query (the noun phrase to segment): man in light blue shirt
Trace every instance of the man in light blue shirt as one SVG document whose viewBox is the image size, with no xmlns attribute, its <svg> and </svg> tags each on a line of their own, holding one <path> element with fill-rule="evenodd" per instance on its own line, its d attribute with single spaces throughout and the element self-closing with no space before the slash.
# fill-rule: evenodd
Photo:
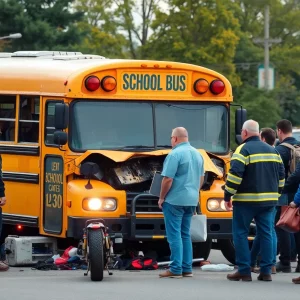
<svg viewBox="0 0 300 300">
<path fill-rule="evenodd" d="M 188 133 L 186 129 L 182 127 L 178 127 L 173 130 L 171 138 L 171 142 L 173 150 L 169 153 L 165 160 L 162 173 L 163 178 L 161 186 L 160 198 L 158 203 L 159 207 L 163 209 L 167 238 L 171 252 L 171 260 L 170 269 L 159 275 L 162 278 L 173 278 L 192 277 L 192 259 L 193 255 L 190 231 L 191 218 L 195 211 L 199 201 L 199 192 L 204 180 L 204 162 L 201 155 L 188 141 Z"/>
</svg>

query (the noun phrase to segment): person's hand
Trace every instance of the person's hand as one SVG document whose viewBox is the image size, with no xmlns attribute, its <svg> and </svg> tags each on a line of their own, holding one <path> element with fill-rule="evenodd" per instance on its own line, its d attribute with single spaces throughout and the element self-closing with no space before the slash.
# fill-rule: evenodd
<svg viewBox="0 0 300 300">
<path fill-rule="evenodd" d="M 0 197 L 0 207 L 4 206 L 6 203 L 6 197 L 2 197 L 1 199 Z"/>
<path fill-rule="evenodd" d="M 292 201 L 289 205 L 290 207 L 295 208 L 298 206 L 296 205 L 295 202 Z"/>
<path fill-rule="evenodd" d="M 161 210 L 162 208 L 162 204 L 164 203 L 165 199 L 160 198 L 158 202 L 158 205 Z"/>
<path fill-rule="evenodd" d="M 233 205 L 232 204 L 232 200 L 231 200 L 228 202 L 225 201 L 225 207 L 227 211 L 232 211 Z"/>
</svg>

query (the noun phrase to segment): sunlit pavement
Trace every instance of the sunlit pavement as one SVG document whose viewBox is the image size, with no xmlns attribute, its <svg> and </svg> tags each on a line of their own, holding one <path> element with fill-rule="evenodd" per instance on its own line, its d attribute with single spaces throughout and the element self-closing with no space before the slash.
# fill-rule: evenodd
<svg viewBox="0 0 300 300">
<path fill-rule="evenodd" d="M 164 279 L 160 279 L 158 275 L 162 270 L 150 271 L 114 271 L 114 275 L 110 276 L 106 273 L 103 282 L 92 282 L 89 277 L 84 277 L 84 270 L 69 271 L 65 270 L 57 271 L 45 271 L 33 270 L 30 268 L 12 268 L 7 272 L 0 273 L 0 300 L 12 299 L 29 300 L 41 299 L 46 300 L 64 300 L 73 299 L 90 300 L 108 299 L 112 300 L 117 299 L 143 300 L 168 299 L 178 299 L 182 300 L 189 299 L 225 299 L 237 299 L 242 300 L 246 299 L 257 300 L 261 299 L 265 300 L 272 299 L 299 299 L 300 289 L 300 285 L 296 285 L 291 282 L 292 278 L 297 277 L 297 273 L 284 274 L 280 273 L 273 276 L 273 282 L 261 282 L 257 281 L 257 274 L 252 274 L 253 282 L 229 282 L 226 278 L 227 272 L 205 272 L 196 266 L 193 278 L 172 279 L 168 278 Z M 213 251 L 209 259 L 213 263 L 228 263 L 219 251 Z"/>
</svg>

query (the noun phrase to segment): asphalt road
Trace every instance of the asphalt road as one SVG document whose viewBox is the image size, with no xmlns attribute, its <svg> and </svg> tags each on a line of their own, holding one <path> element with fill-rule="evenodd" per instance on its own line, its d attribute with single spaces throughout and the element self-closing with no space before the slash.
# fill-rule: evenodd
<svg viewBox="0 0 300 300">
<path fill-rule="evenodd" d="M 131 272 L 127 271 L 114 271 L 113 276 L 109 276 L 106 272 L 103 282 L 92 282 L 89 277 L 85 277 L 82 270 L 70 271 L 44 271 L 32 270 L 29 268 L 10 268 L 9 271 L 0 273 L 0 300 L 11 300 L 15 299 L 26 300 L 35 300 L 39 299 L 46 300 L 92 300 L 107 299 L 112 300 L 116 299 L 137 300 L 178 300 L 207 299 L 254 300 L 299 299 L 300 289 L 300 285 L 296 285 L 291 282 L 292 277 L 297 277 L 296 273 L 286 274 L 279 274 L 273 275 L 273 282 L 258 282 L 256 279 L 257 275 L 253 274 L 253 282 L 229 282 L 226 278 L 227 272 L 206 272 L 195 266 L 193 278 L 173 279 L 163 279 L 157 278 L 160 270 L 152 271 Z M 211 263 L 228 263 L 219 251 L 212 251 L 210 258 Z"/>
</svg>

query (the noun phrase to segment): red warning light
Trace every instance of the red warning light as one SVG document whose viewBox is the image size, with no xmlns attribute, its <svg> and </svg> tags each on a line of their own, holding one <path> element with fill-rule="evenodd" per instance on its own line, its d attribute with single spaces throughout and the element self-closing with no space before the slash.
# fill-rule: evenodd
<svg viewBox="0 0 300 300">
<path fill-rule="evenodd" d="M 224 85 L 223 81 L 219 80 L 213 80 L 210 85 L 210 89 L 213 94 L 218 95 L 216 94 L 220 94 L 224 91 L 225 87 L 225 83 Z"/>
<path fill-rule="evenodd" d="M 85 81 L 85 86 L 87 90 L 92 91 L 96 91 L 100 86 L 100 81 L 98 77 L 95 76 L 92 76 L 88 77 Z"/>
</svg>

